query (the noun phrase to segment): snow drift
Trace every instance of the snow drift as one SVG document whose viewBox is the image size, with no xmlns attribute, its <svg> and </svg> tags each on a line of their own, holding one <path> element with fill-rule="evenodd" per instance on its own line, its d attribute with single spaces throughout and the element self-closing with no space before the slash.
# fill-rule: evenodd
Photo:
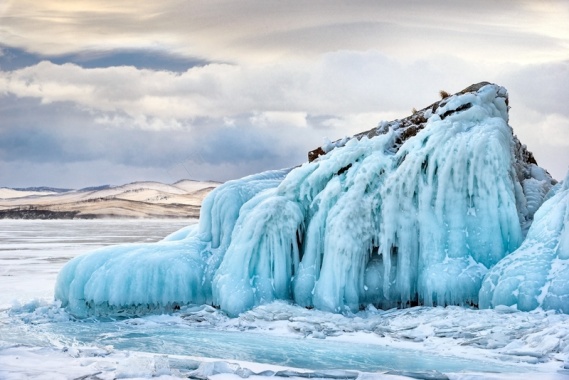
<svg viewBox="0 0 569 380">
<path fill-rule="evenodd" d="M 199 226 L 183 230 L 156 244 L 110 247 L 75 258 L 63 268 L 57 280 L 55 296 L 73 313 L 80 316 L 95 314 L 137 314 L 149 309 L 166 309 L 189 303 L 212 303 L 232 316 L 277 299 L 292 300 L 300 305 L 334 312 L 353 311 L 368 303 L 383 307 L 425 305 L 478 304 L 479 290 L 488 271 L 520 246 L 538 210 L 554 182 L 546 171 L 537 166 L 531 155 L 513 134 L 508 122 L 508 98 L 505 88 L 492 84 L 480 83 L 417 112 L 408 118 L 380 124 L 378 128 L 335 143 L 330 143 L 311 153 L 311 161 L 295 169 L 263 173 L 227 183 L 214 190 L 206 199 L 202 207 Z M 495 283 L 497 277 L 491 271 L 486 282 Z M 483 290 L 484 306 L 493 306 L 485 300 L 489 291 Z"/>
</svg>

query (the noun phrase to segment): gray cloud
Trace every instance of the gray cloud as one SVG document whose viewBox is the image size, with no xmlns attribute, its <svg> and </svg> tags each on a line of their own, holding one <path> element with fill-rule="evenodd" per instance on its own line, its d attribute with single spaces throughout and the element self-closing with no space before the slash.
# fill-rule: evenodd
<svg viewBox="0 0 569 380">
<path fill-rule="evenodd" d="M 56 64 L 72 63 L 84 68 L 102 68 L 116 66 L 130 66 L 140 69 L 160 70 L 178 72 L 183 72 L 193 67 L 203 66 L 211 62 L 200 59 L 182 56 L 173 54 L 159 50 L 116 49 L 110 50 L 84 51 L 69 53 L 61 55 L 46 55 L 30 52 L 17 48 L 7 47 L 0 45 L 0 69 L 6 71 L 11 71 L 35 65 L 42 61 L 49 61 Z"/>
<path fill-rule="evenodd" d="M 554 177 L 560 180 L 564 178 L 569 168 L 569 110 L 566 105 L 569 98 L 569 89 L 566 84 L 569 83 L 569 61 L 561 61 L 532 65 L 512 65 L 502 73 L 499 79 L 501 83 L 509 89 L 511 106 L 510 115 L 510 122 L 521 141 L 525 143 L 534 154 L 539 164 L 547 168 Z"/>
<path fill-rule="evenodd" d="M 567 101 L 569 97 L 569 60 L 565 61 L 531 65 L 515 68 L 502 78 L 512 92 L 516 94 L 521 106 L 540 111 L 543 113 L 557 113 L 569 117 L 569 107 L 567 107 Z"/>
<path fill-rule="evenodd" d="M 0 185 L 31 186 L 41 179 L 44 185 L 81 187 L 101 183 L 121 183 L 129 180 L 152 179 L 172 182 L 187 176 L 197 179 L 227 180 L 263 170 L 294 166 L 305 160 L 307 150 L 315 146 L 316 142 L 312 143 L 309 134 L 289 126 L 277 131 L 250 122 L 253 114 L 241 115 L 235 118 L 232 125 L 226 125 L 222 119 L 202 118 L 180 128 L 164 131 L 130 128 L 127 124 L 110 128 L 93 122 L 93 112 L 79 109 L 70 103 L 41 104 L 35 99 L 19 99 L 13 96 L 2 96 L 0 100 L 4 117 L 0 119 Z M 307 139 L 297 143 L 299 133 L 304 133 Z M 30 108 L 35 109 L 33 114 L 21 110 Z M 51 171 L 52 175 L 45 175 L 46 167 Z M 124 180 L 118 180 L 122 172 Z M 71 170 L 79 170 L 71 175 Z"/>
</svg>

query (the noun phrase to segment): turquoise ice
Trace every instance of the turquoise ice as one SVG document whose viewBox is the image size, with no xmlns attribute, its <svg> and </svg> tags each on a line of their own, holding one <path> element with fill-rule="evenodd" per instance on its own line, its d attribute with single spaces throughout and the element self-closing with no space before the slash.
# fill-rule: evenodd
<svg viewBox="0 0 569 380">
<path fill-rule="evenodd" d="M 534 221 L 525 240 L 519 249 L 501 261 L 487 274 L 480 291 L 480 306 L 486 308 L 494 307 L 499 305 L 514 306 L 523 311 L 528 311 L 540 308 L 546 310 L 554 310 L 569 314 L 569 172 L 563 183 L 552 190 L 553 196 L 542 205 L 536 213 Z"/>
<path fill-rule="evenodd" d="M 435 110 L 426 112 L 427 123 L 424 128 L 398 146 L 402 132 L 394 127 L 373 138 L 352 139 L 335 147 L 317 160 L 293 169 L 263 173 L 227 183 L 214 190 L 204 201 L 198 226 L 182 230 L 155 244 L 111 247 L 89 253 L 73 260 L 64 267 L 58 278 L 55 295 L 74 315 L 109 314 L 132 315 L 155 309 L 174 309 L 181 304 L 202 303 L 214 304 L 233 317 L 258 305 L 280 299 L 289 300 L 301 305 L 335 312 L 354 311 L 370 303 L 380 307 L 406 306 L 418 303 L 426 305 L 476 305 L 483 280 L 489 269 L 520 247 L 536 211 L 543 202 L 552 182 L 544 170 L 533 164 L 522 168 L 516 160 L 517 145 L 508 122 L 507 92 L 504 88 L 489 84 L 475 91 L 453 96 Z"/>
</svg>

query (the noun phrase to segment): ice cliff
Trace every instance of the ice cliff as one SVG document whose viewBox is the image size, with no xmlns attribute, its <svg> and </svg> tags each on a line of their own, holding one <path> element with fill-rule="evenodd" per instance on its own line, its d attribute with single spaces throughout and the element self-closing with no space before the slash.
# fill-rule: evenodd
<svg viewBox="0 0 569 380">
<path fill-rule="evenodd" d="M 234 316 L 255 306 L 278 299 L 291 300 L 301 305 L 336 312 L 355 310 L 369 303 L 382 307 L 425 305 L 477 305 L 479 300 L 484 307 L 516 303 L 502 294 L 522 294 L 525 284 L 504 285 L 519 277 L 512 252 L 519 256 L 544 242 L 544 211 L 537 212 L 555 183 L 514 135 L 508 123 L 508 96 L 504 87 L 481 82 L 416 112 L 408 118 L 382 123 L 372 130 L 322 147 L 310 153 L 308 163 L 294 169 L 263 173 L 227 183 L 214 190 L 204 201 L 198 225 L 180 231 L 158 243 L 108 247 L 73 259 L 60 272 L 56 286 L 56 298 L 73 313 L 80 316 L 95 314 L 132 315 L 151 309 L 166 309 L 189 303 L 211 303 Z M 560 299 L 569 296 L 569 282 L 561 278 L 556 289 L 551 279 L 549 293 Z M 557 194 L 548 201 L 548 206 L 568 191 L 557 186 Z M 556 277 L 557 271 L 542 269 L 543 277 Z M 561 260 L 569 253 L 565 248 L 555 251 Z M 552 253 L 535 260 L 546 263 Z M 567 243 L 567 238 L 552 238 L 550 245 L 559 240 Z M 558 226 L 557 232 L 546 230 L 556 237 L 563 228 Z M 537 287 L 544 282 L 536 280 L 531 283 Z M 552 300 L 550 308 L 560 308 Z M 528 239 L 522 245 L 529 227 Z"/>
</svg>

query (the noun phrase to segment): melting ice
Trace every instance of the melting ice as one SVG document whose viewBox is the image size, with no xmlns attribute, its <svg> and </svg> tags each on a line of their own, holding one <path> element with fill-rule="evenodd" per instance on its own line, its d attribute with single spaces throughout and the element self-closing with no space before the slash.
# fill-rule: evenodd
<svg viewBox="0 0 569 380">
<path fill-rule="evenodd" d="M 404 130 L 395 126 L 372 138 L 351 139 L 336 146 L 317 160 L 293 169 L 263 173 L 227 183 L 213 191 L 204 201 L 198 226 L 182 230 L 157 243 L 108 247 L 73 259 L 62 270 L 57 281 L 55 295 L 74 315 L 107 314 L 135 315 L 147 310 L 175 308 L 182 304 L 205 303 L 216 305 L 232 316 L 276 299 L 291 300 L 300 305 L 333 312 L 354 311 L 367 304 L 385 307 L 414 305 L 478 304 L 479 289 L 483 287 L 481 302 L 486 306 L 517 301 L 497 294 L 526 291 L 525 285 L 505 286 L 505 276 L 517 276 L 507 263 L 515 262 L 511 253 L 520 247 L 526 232 L 553 182 L 544 170 L 533 164 L 522 165 L 518 160 L 520 147 L 508 123 L 507 93 L 503 87 L 488 84 L 474 91 L 452 96 L 435 108 L 424 111 L 426 125 L 411 138 L 403 139 Z M 546 304 L 547 295 L 528 289 L 532 296 L 544 298 L 540 304 L 556 308 L 562 298 L 569 297 L 568 280 L 555 281 L 557 273 L 566 263 L 556 262 L 555 269 L 539 272 L 548 280 L 549 294 L 558 298 Z M 527 252 L 526 243 L 542 242 L 543 214 L 540 209 L 535 216 L 536 222 L 519 252 Z M 552 249 L 560 260 L 569 254 L 566 233 L 564 238 L 552 239 L 564 243 L 563 251 Z M 563 188 L 548 203 L 556 202 L 567 190 Z M 534 281 L 535 289 L 545 282 Z M 550 260 L 546 253 L 542 261 Z"/>
</svg>

